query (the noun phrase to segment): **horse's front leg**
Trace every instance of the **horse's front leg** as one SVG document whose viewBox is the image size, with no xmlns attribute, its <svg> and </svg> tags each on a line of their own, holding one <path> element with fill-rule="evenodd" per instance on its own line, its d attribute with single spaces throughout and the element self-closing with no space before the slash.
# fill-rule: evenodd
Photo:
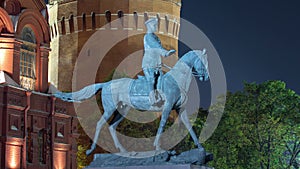
<svg viewBox="0 0 300 169">
<path fill-rule="evenodd" d="M 162 133 L 166 124 L 167 120 L 172 109 L 172 106 L 168 105 L 167 104 L 164 108 L 164 109 L 162 113 L 161 119 L 158 130 L 156 136 L 154 143 L 154 145 L 156 148 L 156 150 L 161 150 L 160 145 L 160 140 L 159 142 Z"/>
<path fill-rule="evenodd" d="M 199 159 L 201 164 L 205 163 L 206 152 L 205 149 L 204 149 L 199 141 L 199 140 L 194 131 L 188 117 L 187 112 L 183 107 L 181 111 L 180 110 L 176 110 L 179 115 L 180 115 L 180 119 L 181 119 L 185 126 L 188 130 L 193 140 L 195 145 L 197 146 L 199 151 L 200 151 L 199 156 L 200 158 Z"/>
<path fill-rule="evenodd" d="M 194 131 L 188 117 L 187 112 L 184 108 L 183 108 L 180 113 L 180 110 L 176 110 L 178 114 L 179 114 L 181 119 L 185 126 L 188 130 L 194 142 L 194 143 L 198 148 L 199 149 L 203 150 L 204 152 L 204 149 L 199 141 L 199 140 Z"/>
</svg>

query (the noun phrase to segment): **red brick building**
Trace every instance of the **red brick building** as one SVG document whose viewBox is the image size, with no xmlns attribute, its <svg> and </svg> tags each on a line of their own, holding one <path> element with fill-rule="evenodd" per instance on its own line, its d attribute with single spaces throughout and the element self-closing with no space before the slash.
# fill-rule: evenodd
<svg viewBox="0 0 300 169">
<path fill-rule="evenodd" d="M 76 143 L 78 121 L 72 103 L 67 103 L 57 99 L 48 94 L 48 60 L 50 49 L 50 34 L 48 20 L 48 13 L 46 5 L 43 0 L 2 0 L 0 2 L 0 154 L 0 168 L 47 168 L 52 169 L 77 168 L 76 161 L 77 144 Z"/>
<path fill-rule="evenodd" d="M 95 31 L 110 31 L 121 30 L 142 32 L 137 36 L 132 36 L 122 41 L 108 52 L 100 66 L 95 80 L 99 82 L 109 75 L 114 68 L 126 57 L 130 54 L 143 49 L 143 33 L 145 29 L 144 22 L 150 17 L 156 17 L 159 21 L 159 28 L 158 35 L 168 49 L 178 49 L 178 37 L 180 25 L 180 18 L 181 0 L 61 0 L 0 0 L 0 154 L 0 168 L 51 168 L 62 169 L 77 168 L 76 161 L 76 155 L 77 149 L 76 140 L 78 136 L 77 129 L 78 120 L 72 103 L 67 103 L 48 95 L 49 80 L 61 91 L 71 91 L 71 81 L 76 59 L 83 46 Z M 113 25 L 106 28 L 102 27 L 114 20 L 120 20 L 122 24 Z M 127 22 L 123 22 L 122 16 L 129 18 Z M 47 8 L 46 3 L 49 3 Z"/>
</svg>

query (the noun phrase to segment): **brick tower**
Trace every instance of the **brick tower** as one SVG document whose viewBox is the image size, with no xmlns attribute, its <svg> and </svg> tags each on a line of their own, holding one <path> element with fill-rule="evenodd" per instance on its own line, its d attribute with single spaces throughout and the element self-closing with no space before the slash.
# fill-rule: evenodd
<svg viewBox="0 0 300 169">
<path fill-rule="evenodd" d="M 60 90 L 69 92 L 72 88 L 72 79 L 74 67 L 77 58 L 81 50 L 89 38 L 97 31 L 111 31 L 126 30 L 129 35 L 131 31 L 140 31 L 141 33 L 134 36 L 130 36 L 114 46 L 107 52 L 103 60 L 99 66 L 98 72 L 95 81 L 100 82 L 109 76 L 125 57 L 137 51 L 143 51 L 143 38 L 145 30 L 144 22 L 149 18 L 157 17 L 159 22 L 157 33 L 161 41 L 164 48 L 178 50 L 178 36 L 180 24 L 179 23 L 180 18 L 181 0 L 92 0 L 50 0 L 48 9 L 50 18 L 49 19 L 51 38 L 51 49 L 49 60 L 49 80 Z M 110 24 L 119 19 L 120 25 Z M 122 20 L 123 16 L 129 18 L 124 21 Z"/>
</svg>

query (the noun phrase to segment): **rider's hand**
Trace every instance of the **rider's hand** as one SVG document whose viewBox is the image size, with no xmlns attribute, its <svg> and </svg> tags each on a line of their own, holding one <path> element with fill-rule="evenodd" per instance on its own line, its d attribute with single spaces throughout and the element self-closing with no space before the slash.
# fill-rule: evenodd
<svg viewBox="0 0 300 169">
<path fill-rule="evenodd" d="M 171 55 L 175 53 L 177 51 L 173 49 L 171 50 L 170 50 L 166 53 L 166 57 Z"/>
</svg>

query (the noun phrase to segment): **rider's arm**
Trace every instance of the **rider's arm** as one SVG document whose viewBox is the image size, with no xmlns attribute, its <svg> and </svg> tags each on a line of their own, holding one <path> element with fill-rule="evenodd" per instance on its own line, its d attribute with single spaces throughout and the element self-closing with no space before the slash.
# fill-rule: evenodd
<svg viewBox="0 0 300 169">
<path fill-rule="evenodd" d="M 161 42 L 158 37 L 154 34 L 150 33 L 145 35 L 144 44 L 147 45 L 148 48 L 156 48 L 161 50 L 161 56 L 167 57 L 171 55 L 177 51 L 173 50 L 167 50 L 162 47 Z"/>
</svg>

